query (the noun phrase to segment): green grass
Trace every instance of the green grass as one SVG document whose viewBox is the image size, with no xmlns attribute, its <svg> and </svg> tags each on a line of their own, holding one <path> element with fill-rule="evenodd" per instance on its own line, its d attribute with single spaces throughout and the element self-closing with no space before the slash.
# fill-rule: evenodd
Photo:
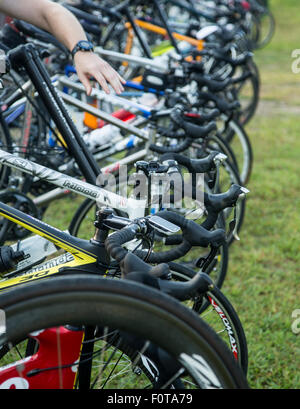
<svg viewBox="0 0 300 409">
<path fill-rule="evenodd" d="M 291 70 L 292 60 L 291 56 L 292 50 L 300 48 L 300 23 L 299 0 L 270 0 L 271 6 L 276 18 L 277 28 L 271 44 L 266 48 L 256 52 L 255 59 L 260 71 L 262 84 L 260 105 L 255 117 L 247 127 L 253 146 L 254 154 L 254 165 L 252 177 L 248 186 L 251 192 L 247 205 L 246 219 L 240 236 L 242 242 L 237 242 L 231 247 L 229 270 L 223 288 L 225 294 L 232 302 L 238 312 L 245 329 L 249 350 L 249 383 L 252 388 L 277 389 L 300 388 L 299 355 L 299 338 L 291 330 L 293 310 L 300 308 L 299 285 L 300 245 L 299 233 L 300 229 L 300 182 L 299 173 L 300 139 L 300 75 L 293 74 Z M 82 199 L 71 198 L 64 201 L 58 201 L 51 206 L 46 219 L 58 227 L 66 228 L 76 206 Z"/>
<path fill-rule="evenodd" d="M 300 75 L 293 74 L 291 68 L 292 61 L 291 54 L 293 49 L 300 48 L 300 25 L 299 4 L 298 0 L 272 0 L 271 4 L 277 23 L 276 34 L 268 47 L 255 53 L 255 59 L 260 71 L 262 84 L 260 105 L 255 117 L 247 127 L 254 151 L 254 165 L 252 177 L 248 186 L 251 192 L 247 205 L 246 219 L 241 234 L 241 242 L 233 245 L 230 255 L 229 273 L 224 285 L 223 289 L 238 311 L 246 332 L 249 350 L 249 383 L 252 388 L 300 388 L 299 361 L 299 339 L 291 330 L 292 319 L 291 315 L 293 310 L 299 308 L 300 214 L 299 181 L 300 131 L 299 111 L 300 97 Z"/>
</svg>

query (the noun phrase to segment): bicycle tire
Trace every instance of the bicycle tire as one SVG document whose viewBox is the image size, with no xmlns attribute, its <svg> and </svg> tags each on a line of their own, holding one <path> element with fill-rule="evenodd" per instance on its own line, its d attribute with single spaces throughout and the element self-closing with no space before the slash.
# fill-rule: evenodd
<svg viewBox="0 0 300 409">
<path fill-rule="evenodd" d="M 0 304 L 6 315 L 6 331 L 0 338 L 0 345 L 6 344 L 11 341 L 23 338 L 33 331 L 61 325 L 99 325 L 122 330 L 155 344 L 164 349 L 171 356 L 179 361 L 181 365 L 192 377 L 199 387 L 211 386 L 226 388 L 248 388 L 247 380 L 224 344 L 211 328 L 202 321 L 196 314 L 185 307 L 172 298 L 156 290 L 137 283 L 127 282 L 123 280 L 110 280 L 92 275 L 82 274 L 73 274 L 48 280 L 41 280 L 34 283 L 16 287 L 2 294 Z M 202 373 L 205 365 L 206 375 Z M 177 342 L 170 342 L 171 338 Z"/>
<path fill-rule="evenodd" d="M 194 300 L 191 307 L 203 319 L 211 326 L 215 325 L 218 326 L 219 322 L 215 322 L 214 317 L 211 321 L 209 314 L 214 311 L 221 320 L 221 329 L 217 330 L 213 327 L 218 334 L 227 335 L 227 341 L 232 350 L 236 360 L 238 361 L 245 374 L 247 374 L 248 364 L 248 351 L 247 342 L 244 330 L 238 315 L 236 311 L 230 302 L 220 289 L 215 284 L 214 287 L 198 300 Z M 173 279 L 177 279 L 181 281 L 185 281 L 193 278 L 197 273 L 192 269 L 180 263 L 169 263 Z"/>
<path fill-rule="evenodd" d="M 255 24 L 259 25 L 258 26 L 258 37 L 256 42 L 255 43 L 255 49 L 259 50 L 263 48 L 270 43 L 274 35 L 276 27 L 276 23 L 275 18 L 273 14 L 270 10 L 266 9 L 262 15 L 258 15 L 255 19 Z M 262 26 L 263 22 L 261 21 L 265 18 L 269 19 L 268 20 L 267 31 L 262 36 Z"/>
<path fill-rule="evenodd" d="M 253 117 L 256 111 L 259 102 L 260 90 L 260 76 L 258 68 L 256 64 L 253 60 L 249 60 L 244 68 L 244 70 L 251 72 L 251 76 L 240 85 L 236 85 L 237 96 L 240 101 L 242 105 L 241 111 L 239 115 L 239 121 L 242 125 L 246 125 Z M 247 83 L 250 87 L 252 91 L 252 95 L 248 104 L 244 108 L 242 99 L 241 92 Z M 243 72 L 240 74 L 243 75 Z"/>
<path fill-rule="evenodd" d="M 253 162 L 253 152 L 251 143 L 247 133 L 242 125 L 238 121 L 231 119 L 228 124 L 228 128 L 223 133 L 225 139 L 229 144 L 236 157 L 238 172 L 240 176 L 240 180 L 243 186 L 247 184 L 250 178 L 252 170 Z"/>
</svg>

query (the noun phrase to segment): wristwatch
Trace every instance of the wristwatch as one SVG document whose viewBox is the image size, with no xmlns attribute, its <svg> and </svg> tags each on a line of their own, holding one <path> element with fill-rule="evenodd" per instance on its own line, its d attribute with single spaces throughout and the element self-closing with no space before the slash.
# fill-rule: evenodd
<svg viewBox="0 0 300 409">
<path fill-rule="evenodd" d="M 92 51 L 94 50 L 94 46 L 93 45 L 90 41 L 82 40 L 77 43 L 71 52 L 73 58 L 78 51 Z"/>
</svg>

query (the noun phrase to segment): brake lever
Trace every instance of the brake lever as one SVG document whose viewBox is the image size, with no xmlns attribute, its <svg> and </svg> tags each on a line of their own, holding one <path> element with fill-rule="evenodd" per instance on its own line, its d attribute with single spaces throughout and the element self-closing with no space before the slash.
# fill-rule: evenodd
<svg viewBox="0 0 300 409">
<path fill-rule="evenodd" d="M 232 233 L 235 240 L 240 241 L 240 239 L 238 235 L 238 228 L 237 221 L 239 218 L 241 212 L 241 208 L 238 205 L 241 200 L 244 200 L 246 196 L 246 194 L 250 192 L 247 188 L 243 187 L 241 189 L 242 193 L 239 195 L 234 208 L 234 217 L 229 224 L 229 235 Z"/>
<path fill-rule="evenodd" d="M 212 247 L 212 245 L 209 253 L 206 257 L 202 257 L 198 258 L 195 264 L 196 267 L 199 268 L 201 273 L 205 272 L 209 265 L 211 264 L 215 257 L 217 253 L 218 249 L 217 247 Z"/>
<path fill-rule="evenodd" d="M 215 156 L 214 161 L 216 168 L 216 172 L 215 181 L 213 189 L 213 193 L 216 194 L 218 191 L 219 182 L 220 168 L 221 164 L 227 159 L 227 156 L 224 154 L 220 152 Z"/>
</svg>

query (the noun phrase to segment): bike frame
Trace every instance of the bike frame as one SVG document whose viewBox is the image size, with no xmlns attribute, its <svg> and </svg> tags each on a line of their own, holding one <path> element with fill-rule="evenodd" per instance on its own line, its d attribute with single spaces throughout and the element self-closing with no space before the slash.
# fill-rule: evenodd
<svg viewBox="0 0 300 409">
<path fill-rule="evenodd" d="M 97 163 L 83 141 L 66 108 L 59 97 L 49 75 L 41 61 L 37 51 L 32 44 L 27 44 L 18 47 L 9 53 L 9 57 L 10 61 L 13 66 L 25 68 L 28 75 L 38 93 L 46 107 L 49 113 L 67 146 L 69 152 L 75 159 L 86 180 L 91 183 L 95 183 L 97 176 L 101 173 Z"/>
<path fill-rule="evenodd" d="M 65 251 L 72 255 L 72 260 L 66 263 L 63 267 L 80 267 L 89 266 L 91 272 L 106 273 L 108 266 L 105 266 L 105 250 L 99 243 L 95 243 L 72 236 L 67 232 L 55 228 L 40 220 L 26 214 L 0 201 L 0 215 L 6 219 L 23 227 L 35 234 L 44 238 Z M 113 208 L 125 211 L 130 215 L 132 219 L 139 217 L 143 217 L 145 214 L 146 201 L 140 200 L 128 199 L 85 182 L 62 174 L 58 172 L 27 160 L 19 158 L 0 149 L 0 163 L 17 169 L 50 183 L 54 184 L 62 188 L 66 188 L 70 191 L 84 196 L 95 201 L 101 206 Z M 55 266 L 51 268 L 39 269 L 36 274 L 31 274 L 13 278 L 0 282 L 0 291 L 22 283 L 49 276 L 59 272 L 59 266 Z"/>
<path fill-rule="evenodd" d="M 46 329 L 35 334 L 29 334 L 29 338 L 38 343 L 39 347 L 37 352 L 13 364 L 0 368 L 0 387 L 5 388 L 37 389 L 46 385 L 51 389 L 63 388 L 68 389 L 74 388 L 76 384 L 78 365 L 82 356 L 85 363 L 90 343 L 86 346 L 83 342 L 89 334 L 84 331 L 68 329 L 64 327 Z M 78 270 L 105 276 L 109 271 L 109 258 L 103 244 L 96 240 L 86 240 L 80 239 L 51 226 L 12 207 L 0 202 L 0 216 L 9 220 L 44 238 L 67 252 L 65 257 L 59 256 L 35 267 L 23 274 L 0 281 L 0 292 L 5 291 L 17 285 L 47 278 L 56 274 L 77 272 Z M 94 200 L 98 200 L 106 207 L 111 200 L 117 200 L 121 206 L 128 204 L 128 212 L 134 211 L 136 218 L 138 214 L 138 210 L 131 207 L 136 201 L 128 200 L 82 181 L 64 175 L 27 160 L 19 158 L 0 150 L 1 163 L 18 169 L 49 182 L 62 186 L 68 185 L 68 189 Z M 43 371 L 42 368 L 55 368 L 54 363 L 58 364 L 59 376 L 48 376 L 47 370 Z M 30 371 L 38 367 L 40 371 L 39 376 L 30 376 Z M 58 348 L 63 360 L 57 360 Z"/>
<path fill-rule="evenodd" d="M 0 368 L 0 388 L 37 389 L 42 388 L 56 389 L 60 388 L 71 389 L 75 387 L 76 383 L 78 366 L 81 358 L 81 352 L 84 356 L 82 361 L 86 362 L 86 356 L 83 352 L 85 346 L 83 342 L 86 336 L 86 331 L 68 329 L 64 327 L 57 327 L 43 330 L 29 335 L 30 339 L 38 343 L 39 347 L 37 352 L 32 355 L 6 366 Z M 35 268 L 23 275 L 0 281 L 0 293 L 18 285 L 46 278 L 55 274 L 66 272 L 71 273 L 78 269 L 82 272 L 104 275 L 108 273 L 109 259 L 102 243 L 78 239 L 43 222 L 0 202 L 0 215 L 12 221 L 45 238 L 66 251 L 66 257 L 59 256 Z M 47 370 L 43 371 L 43 368 L 51 368 L 55 370 L 57 364 L 58 376 L 49 376 Z M 30 371 L 38 368 L 40 372 L 38 377 L 30 376 Z M 58 359 L 58 352 L 62 358 Z"/>
<path fill-rule="evenodd" d="M 72 389 L 76 386 L 77 373 L 84 337 L 84 331 L 79 331 L 70 330 L 65 327 L 58 327 L 43 330 L 36 333 L 29 334 L 29 339 L 36 342 L 39 347 L 37 352 L 32 355 L 6 366 L 0 368 L 0 389 L 42 389 Z M 43 371 L 42 368 L 53 368 L 52 371 L 57 369 L 58 374 L 50 376 L 48 370 Z M 37 376 L 26 375 L 32 371 L 34 372 L 37 368 L 41 369 Z M 61 359 L 57 358 L 60 353 Z"/>
<path fill-rule="evenodd" d="M 200 50 L 203 49 L 204 41 L 195 39 L 172 30 L 165 12 L 161 5 L 157 0 L 153 0 L 153 6 L 155 11 L 157 12 L 162 24 L 162 26 L 150 23 L 134 17 L 131 12 L 129 7 L 130 5 L 130 1 L 125 1 L 115 8 L 115 11 L 122 14 L 126 17 L 127 21 L 124 26 L 127 30 L 127 36 L 124 54 L 130 54 L 133 46 L 134 37 L 136 37 L 147 58 L 150 59 L 153 57 L 152 52 L 140 29 L 143 29 L 157 34 L 161 36 L 168 37 L 173 48 L 180 55 L 181 53 L 176 40 L 188 42 L 191 45 Z M 105 37 L 101 43 L 103 47 L 105 47 L 112 31 L 117 23 L 114 22 Z M 125 59 L 123 64 L 127 66 L 127 62 Z"/>
<path fill-rule="evenodd" d="M 168 33 L 167 29 L 152 23 L 138 19 L 133 20 L 137 26 L 143 29 L 157 34 L 164 37 L 168 37 Z M 204 42 L 202 40 L 198 40 L 188 36 L 181 34 L 177 32 L 172 32 L 172 36 L 177 40 L 186 42 L 193 46 L 198 50 L 202 50 L 204 46 Z M 133 43 L 133 32 L 132 28 L 131 23 L 127 22 L 125 26 L 128 31 L 128 37 L 124 51 L 126 54 L 131 52 L 131 50 Z M 173 43 L 172 46 L 174 48 Z"/>
<path fill-rule="evenodd" d="M 127 198 L 76 178 L 71 177 L 59 172 L 28 160 L 17 157 L 14 155 L 0 149 L 0 163 L 3 165 L 12 167 L 39 179 L 57 186 L 64 190 L 67 190 L 84 196 L 97 202 L 101 206 L 108 206 L 127 213 L 130 218 L 140 217 L 144 216 L 145 202 L 146 201 Z"/>
<path fill-rule="evenodd" d="M 105 49 L 100 46 L 95 46 L 95 53 L 96 53 L 103 57 L 107 57 L 117 61 L 123 62 L 123 61 L 146 68 L 149 67 L 160 72 L 164 73 L 168 73 L 168 66 L 163 64 L 161 61 L 159 63 L 155 61 L 155 59 L 137 56 Z"/>
<path fill-rule="evenodd" d="M 102 111 L 95 108 L 88 104 L 61 91 L 57 90 L 58 95 L 69 104 L 84 110 L 105 121 L 106 122 L 116 126 L 130 134 L 135 136 L 141 141 L 146 142 L 146 147 L 135 153 L 119 160 L 115 163 L 102 168 L 99 173 L 110 173 L 118 170 L 121 166 L 130 165 L 137 161 L 142 159 L 147 155 L 151 154 L 147 148 L 147 144 L 154 138 L 154 130 L 145 131 L 136 127 Z M 139 111 L 143 114 L 144 118 L 138 119 L 144 122 L 151 114 L 148 108 L 116 96 L 109 96 L 98 90 L 94 89 L 93 93 L 111 103 L 121 104 L 135 112 Z M 41 206 L 47 204 L 52 200 L 65 196 L 71 190 L 60 187 L 35 198 L 32 200 L 36 205 Z M 120 144 L 111 147 L 95 155 L 95 160 L 100 160 L 117 153 L 123 152 L 127 145 L 132 144 L 132 136 L 126 138 L 120 137 Z M 78 84 L 62 76 L 58 82 L 62 87 L 67 86 L 76 90 L 84 92 L 84 89 L 81 84 Z M 168 114 L 169 110 L 161 111 L 162 116 Z M 130 205 L 127 210 L 131 217 L 135 213 L 131 214 Z M 28 83 L 24 88 L 30 87 Z M 69 145 L 63 140 L 65 146 Z"/>
</svg>

